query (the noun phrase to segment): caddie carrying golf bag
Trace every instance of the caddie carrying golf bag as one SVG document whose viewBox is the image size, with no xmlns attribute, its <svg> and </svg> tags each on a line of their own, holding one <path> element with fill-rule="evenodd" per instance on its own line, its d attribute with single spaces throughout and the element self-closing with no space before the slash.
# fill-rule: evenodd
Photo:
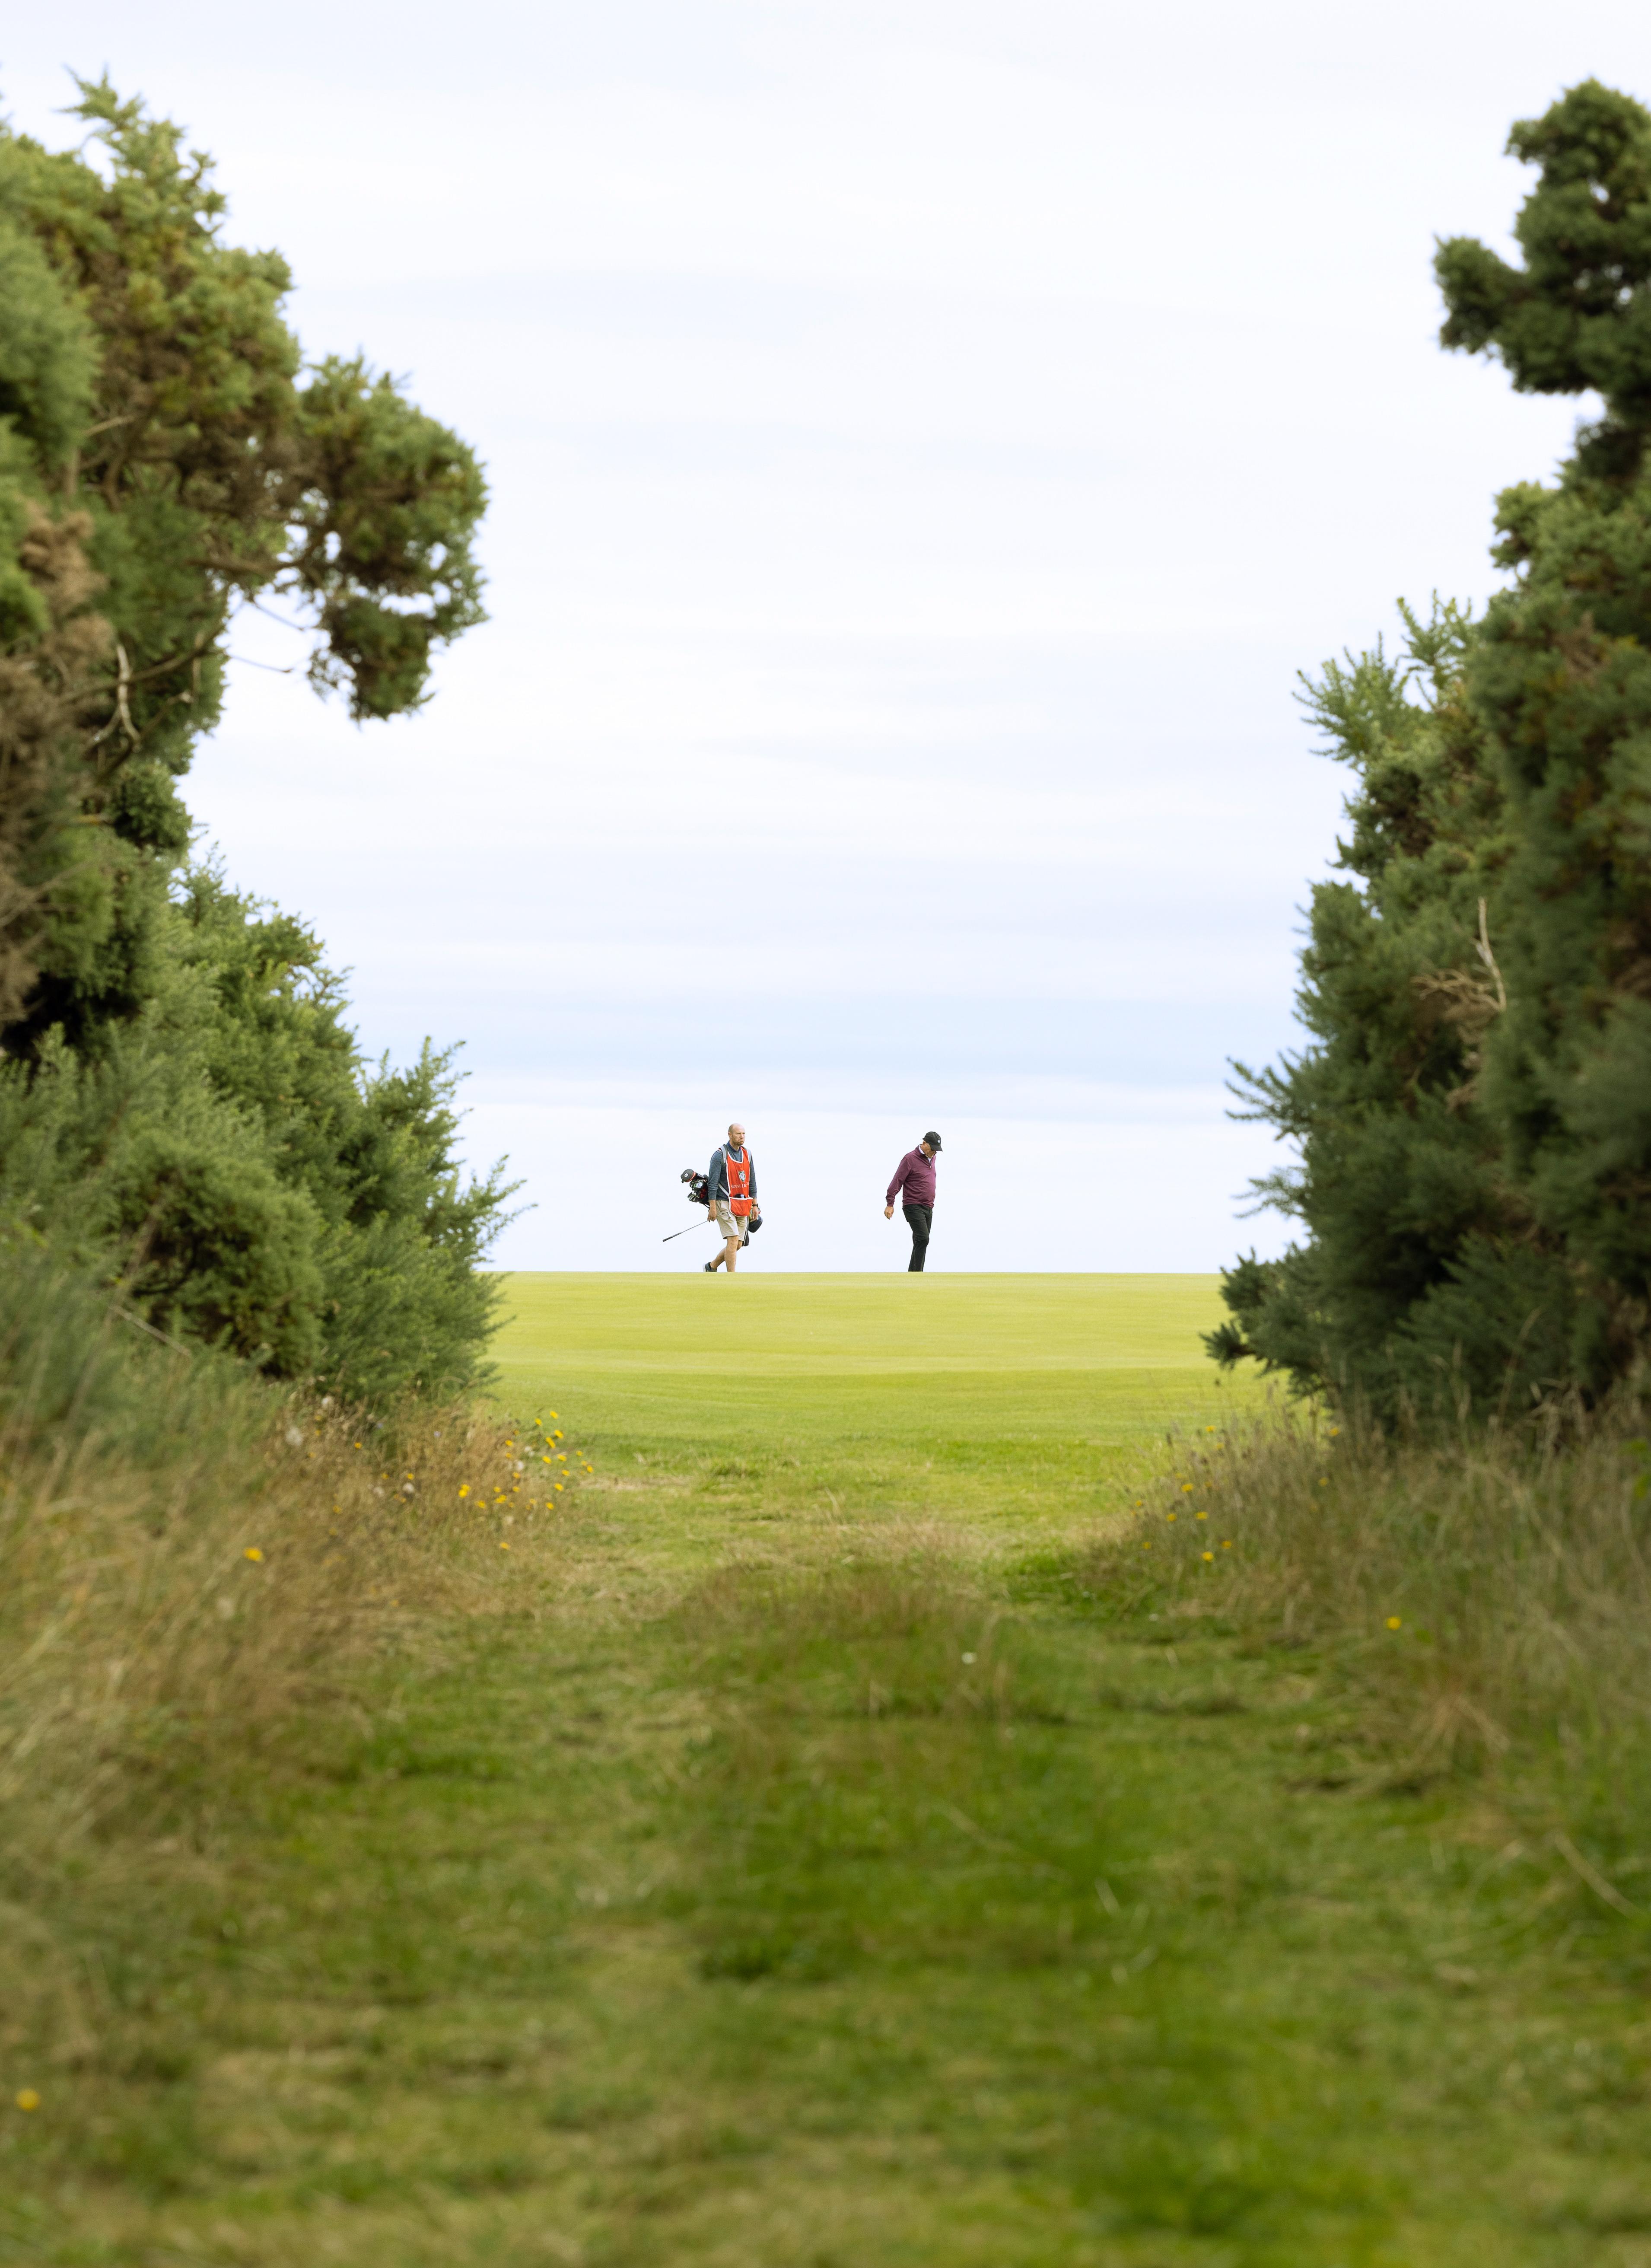
<svg viewBox="0 0 1651 2268">
<path fill-rule="evenodd" d="M 691 1167 L 682 1170 L 679 1179 L 685 1186 L 689 1203 L 698 1208 L 708 1208 L 710 1204 L 710 1184 L 706 1174 Z M 745 1223 L 745 1241 L 759 1229 L 762 1224 L 760 1213 L 753 1213 Z"/>
</svg>

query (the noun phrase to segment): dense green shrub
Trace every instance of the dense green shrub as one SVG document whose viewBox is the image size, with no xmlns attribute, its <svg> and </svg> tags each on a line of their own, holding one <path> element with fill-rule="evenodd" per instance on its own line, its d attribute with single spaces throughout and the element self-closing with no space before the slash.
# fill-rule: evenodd
<svg viewBox="0 0 1651 2268">
<path fill-rule="evenodd" d="M 118 1290 L 121 1304 L 161 1332 L 221 1347 L 283 1375 L 322 1375 L 356 1395 L 459 1389 L 474 1376 L 491 1301 L 474 1269 L 506 1197 L 498 1175 L 466 1187 L 456 1166 L 451 1054 L 431 1051 L 401 1072 L 363 1062 L 317 940 L 299 922 L 235 896 L 215 872 L 184 866 L 191 825 L 175 784 L 219 715 L 227 630 L 237 608 L 271 592 L 312 628 L 312 681 L 345 693 L 357 719 L 394 716 L 424 699 L 432 651 L 481 617 L 472 543 L 486 491 L 471 451 L 359 360 L 305 366 L 282 307 L 290 278 L 280 256 L 227 246 L 208 161 L 106 85 L 83 85 L 79 111 L 102 148 L 98 164 L 0 129 L 0 1235 L 11 1255 L 43 1243 Z"/>
<path fill-rule="evenodd" d="M 1278 1263 L 1242 1262 L 1225 1279 L 1233 1319 L 1209 1343 L 1222 1361 L 1247 1354 L 1373 1405 L 1518 1406 L 1561 1387 L 1596 1397 L 1640 1366 L 1651 1323 L 1651 114 L 1591 82 L 1513 132 L 1511 150 L 1541 171 L 1516 224 L 1523 268 L 1463 239 L 1439 248 L 1447 346 L 1498 354 L 1522 390 L 1603 394 L 1603 407 L 1550 490 L 1522 484 L 1500 498 L 1496 557 L 1510 578 L 1478 623 L 1451 607 L 1407 620 L 1405 649 L 1331 664 L 1307 695 L 1329 749 L 1357 773 L 1339 863 L 1351 879 L 1315 887 L 1299 1003 L 1310 1044 L 1271 1071 L 1239 1070 L 1251 1109 L 1299 1145 L 1300 1165 L 1261 1185 L 1261 1197 L 1302 1220 L 1309 1239 Z"/>
<path fill-rule="evenodd" d="M 359 1398 L 407 1388 L 451 1393 L 475 1378 L 495 1292 L 475 1265 L 510 1195 L 498 1173 L 466 1186 L 456 1164 L 451 1058 L 429 1049 L 405 1071 L 365 1065 L 344 1022 L 341 991 L 310 932 L 230 892 L 213 870 L 191 870 L 158 930 L 156 988 L 140 1016 L 105 1031 L 97 1048 L 70 1049 L 58 1035 L 32 1060 L 0 1064 L 0 1219 L 75 1260 L 120 1276 L 123 1297 L 158 1329 L 216 1344 L 285 1375 L 318 1375 Z"/>
</svg>

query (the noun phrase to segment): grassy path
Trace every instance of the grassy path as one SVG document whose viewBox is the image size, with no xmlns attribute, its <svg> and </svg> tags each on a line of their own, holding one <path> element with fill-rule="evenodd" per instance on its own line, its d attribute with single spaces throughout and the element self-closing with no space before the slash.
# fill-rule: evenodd
<svg viewBox="0 0 1651 2268">
<path fill-rule="evenodd" d="M 62 1924 L 88 1944 L 87 2016 L 114 2045 L 94 2073 L 67 2064 L 0 2159 L 0 2257 L 51 2262 L 732 2268 L 1434 2268 L 1434 2264 L 1651 2264 L 1647 2029 L 1633 1992 L 1557 1926 L 1574 1890 L 1473 1796 L 1349 1791 L 1341 1719 L 1312 1662 L 1088 1596 L 1082 1546 L 1165 1425 L 1212 1423 L 1223 1398 L 1188 1343 L 1213 1294 L 1193 1279 L 774 1279 L 525 1278 L 503 1349 L 513 1406 L 555 1410 L 598 1470 L 553 1534 L 514 1536 L 491 1613 L 423 1631 L 284 1742 L 275 1770 L 167 1798 L 113 1875 L 65 1883 Z"/>
</svg>

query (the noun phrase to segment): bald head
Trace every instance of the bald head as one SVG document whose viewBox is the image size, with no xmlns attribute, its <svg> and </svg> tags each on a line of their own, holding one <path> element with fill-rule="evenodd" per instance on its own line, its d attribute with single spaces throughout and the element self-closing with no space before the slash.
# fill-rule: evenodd
<svg viewBox="0 0 1651 2268">
<path fill-rule="evenodd" d="M 745 1137 L 744 1126 L 737 1123 L 730 1123 L 728 1130 L 728 1138 L 736 1148 L 744 1148 Z"/>
</svg>

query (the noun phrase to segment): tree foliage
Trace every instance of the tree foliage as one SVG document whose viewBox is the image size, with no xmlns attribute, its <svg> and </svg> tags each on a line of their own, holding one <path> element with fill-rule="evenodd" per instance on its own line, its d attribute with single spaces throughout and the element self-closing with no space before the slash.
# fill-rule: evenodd
<svg viewBox="0 0 1651 2268">
<path fill-rule="evenodd" d="M 322 1372 L 363 1392 L 462 1384 L 473 1370 L 489 1302 L 473 1267 L 506 1197 L 498 1176 L 466 1189 L 455 1167 L 451 1056 L 430 1052 L 403 1073 L 362 1062 L 318 942 L 299 923 L 235 896 L 216 873 L 184 865 L 192 828 L 176 785 L 221 710 L 228 628 L 238 609 L 273 596 L 309 629 L 311 681 L 364 720 L 404 714 L 425 699 L 434 652 L 482 617 L 473 541 L 486 490 L 472 451 L 359 358 L 306 365 L 283 310 L 291 278 L 281 256 L 229 245 L 209 160 L 106 84 L 80 84 L 93 155 L 56 151 L 0 129 L 0 1222 L 71 1247 L 119 1273 L 122 1296 L 157 1329 L 212 1341 L 286 1373 Z"/>
<path fill-rule="evenodd" d="M 1298 1145 L 1300 1165 L 1263 1186 L 1261 1196 L 1302 1220 L 1308 1238 L 1279 1263 L 1242 1262 L 1225 1278 L 1233 1320 L 1211 1337 L 1219 1359 L 1253 1352 L 1306 1386 L 1328 1385 L 1373 1402 L 1504 1403 L 1564 1387 L 1596 1395 L 1642 1363 L 1651 1327 L 1651 113 L 1591 81 L 1513 131 L 1509 149 L 1539 171 L 1516 224 L 1522 267 L 1466 239 L 1440 245 L 1445 345 L 1498 356 L 1522 390 L 1600 394 L 1603 404 L 1551 486 L 1522 484 L 1498 499 L 1496 557 L 1509 578 L 1477 623 L 1452 607 L 1406 619 L 1405 647 L 1331 663 L 1306 693 L 1327 749 L 1354 770 L 1340 880 L 1315 888 L 1299 999 L 1309 1044 L 1270 1071 L 1238 1070 L 1250 1109 Z"/>
</svg>

